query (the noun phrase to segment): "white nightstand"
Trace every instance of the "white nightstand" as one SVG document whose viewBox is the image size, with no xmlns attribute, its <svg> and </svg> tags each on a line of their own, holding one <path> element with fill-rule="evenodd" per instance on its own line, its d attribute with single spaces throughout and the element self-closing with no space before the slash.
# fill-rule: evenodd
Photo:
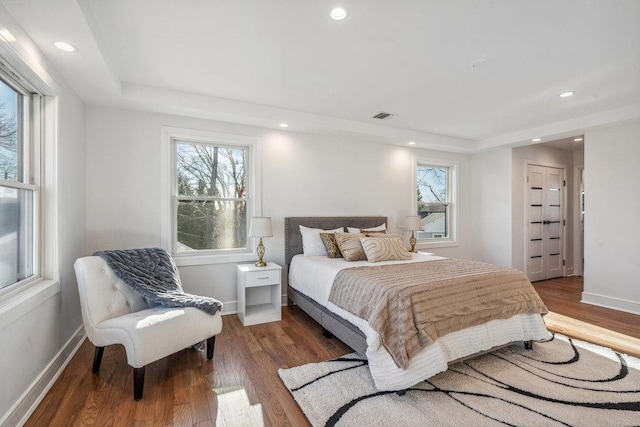
<svg viewBox="0 0 640 427">
<path fill-rule="evenodd" d="M 281 320 L 281 266 L 269 261 L 265 267 L 258 267 L 253 264 L 241 264 L 237 266 L 237 314 L 241 322 L 246 326 L 255 324 Z"/>
</svg>

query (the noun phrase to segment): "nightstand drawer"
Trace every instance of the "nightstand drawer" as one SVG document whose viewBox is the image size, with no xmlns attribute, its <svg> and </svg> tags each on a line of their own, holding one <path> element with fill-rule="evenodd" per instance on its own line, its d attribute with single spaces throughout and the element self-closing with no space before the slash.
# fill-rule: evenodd
<svg viewBox="0 0 640 427">
<path fill-rule="evenodd" d="M 251 287 L 268 285 L 273 284 L 280 284 L 280 278 L 281 272 L 280 268 L 275 270 L 259 271 L 251 271 L 246 273 L 246 278 L 245 287 Z"/>
</svg>

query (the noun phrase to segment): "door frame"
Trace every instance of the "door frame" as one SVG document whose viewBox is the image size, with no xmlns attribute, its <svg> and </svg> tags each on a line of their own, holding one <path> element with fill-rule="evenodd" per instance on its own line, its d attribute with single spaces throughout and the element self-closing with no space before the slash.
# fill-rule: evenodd
<svg viewBox="0 0 640 427">
<path fill-rule="evenodd" d="M 574 166 L 574 177 L 573 181 L 574 185 L 574 189 L 572 197 L 573 203 L 573 242 L 573 275 L 584 276 L 583 241 L 580 236 L 583 232 L 582 215 L 582 209 L 583 197 L 580 190 L 584 191 L 584 165 L 580 165 L 578 166 Z"/>
<path fill-rule="evenodd" d="M 528 235 L 529 215 L 529 211 L 528 207 L 530 203 L 528 183 L 528 174 L 530 166 L 550 167 L 563 170 L 563 178 L 564 184 L 562 214 L 564 220 L 563 231 L 562 247 L 564 264 L 562 270 L 564 278 L 567 274 L 567 264 L 566 260 L 567 252 L 567 222 L 572 222 L 567 217 L 568 186 L 567 179 L 567 165 L 563 164 L 525 159 L 524 162 L 524 211 L 524 231 L 523 235 L 524 253 L 524 273 L 528 276 L 529 254 Z"/>
</svg>

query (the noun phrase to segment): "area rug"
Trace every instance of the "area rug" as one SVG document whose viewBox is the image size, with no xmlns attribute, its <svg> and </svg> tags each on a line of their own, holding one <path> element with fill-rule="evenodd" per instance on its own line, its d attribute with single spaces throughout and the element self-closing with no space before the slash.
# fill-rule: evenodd
<svg viewBox="0 0 640 427">
<path fill-rule="evenodd" d="M 401 392 L 376 391 L 366 362 L 355 353 L 333 360 L 279 370 L 279 375 L 313 426 L 423 426 L 462 425 L 474 426 L 497 425 L 550 426 L 618 426 L 640 425 L 640 360 L 606 348 L 575 340 L 557 334 L 549 342 L 535 343 L 533 350 L 526 350 L 520 345 L 514 345 L 453 365 L 446 371 Z"/>
</svg>

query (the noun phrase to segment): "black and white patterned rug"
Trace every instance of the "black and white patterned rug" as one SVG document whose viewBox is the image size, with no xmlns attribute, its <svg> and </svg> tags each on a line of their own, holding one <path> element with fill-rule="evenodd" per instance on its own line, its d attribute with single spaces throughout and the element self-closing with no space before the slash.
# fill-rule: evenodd
<svg viewBox="0 0 640 427">
<path fill-rule="evenodd" d="M 606 348 L 557 335 L 547 343 L 534 343 L 534 350 L 526 350 L 521 346 L 515 345 L 453 365 L 450 369 L 410 388 L 403 393 L 376 391 L 366 361 L 354 353 L 334 360 L 279 370 L 279 375 L 313 426 L 338 425 L 350 426 L 503 425 L 543 426 L 640 426 L 640 360 Z"/>
</svg>

